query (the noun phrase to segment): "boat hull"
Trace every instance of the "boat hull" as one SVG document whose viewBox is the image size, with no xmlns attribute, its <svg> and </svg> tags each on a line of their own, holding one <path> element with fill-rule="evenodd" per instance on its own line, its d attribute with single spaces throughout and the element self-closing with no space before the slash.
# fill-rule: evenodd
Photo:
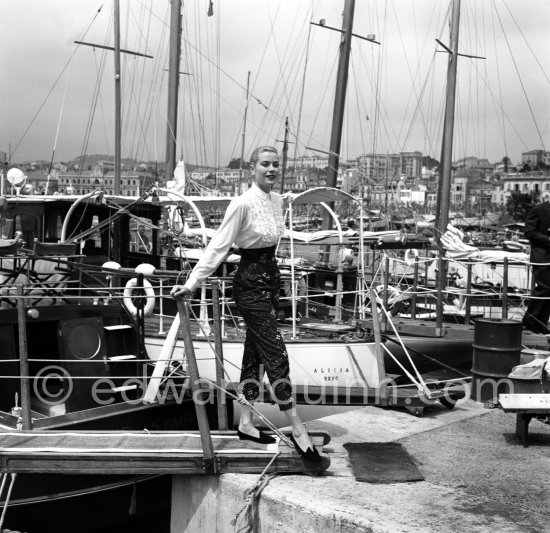
<svg viewBox="0 0 550 533">
<path fill-rule="evenodd" d="M 415 366 L 421 373 L 441 369 L 443 365 L 470 369 L 472 357 L 471 340 L 433 338 L 416 336 L 406 337 L 404 349 L 396 337 L 390 337 L 383 343 L 393 355 L 385 354 L 381 362 L 376 356 L 376 345 L 371 339 L 363 341 L 348 341 L 338 338 L 330 340 L 285 339 L 290 365 L 290 377 L 299 402 L 305 403 L 312 402 L 341 403 L 347 401 L 351 404 L 363 403 L 371 405 L 380 399 L 380 387 L 409 372 L 415 374 Z M 224 381 L 232 387 L 239 383 L 243 348 L 242 342 L 237 340 L 223 342 Z M 199 376 L 216 381 L 216 361 L 213 351 L 213 341 L 199 338 L 193 340 L 199 370 Z M 146 337 L 147 352 L 152 359 L 158 359 L 164 342 L 163 337 Z M 183 342 L 179 338 L 174 351 L 175 357 L 181 359 L 184 353 Z"/>
</svg>

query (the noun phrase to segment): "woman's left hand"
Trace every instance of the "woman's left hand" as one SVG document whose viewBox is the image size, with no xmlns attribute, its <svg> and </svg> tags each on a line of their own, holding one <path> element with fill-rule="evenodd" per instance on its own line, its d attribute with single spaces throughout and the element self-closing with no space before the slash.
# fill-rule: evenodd
<svg viewBox="0 0 550 533">
<path fill-rule="evenodd" d="M 170 295 L 174 298 L 181 297 L 185 298 L 190 295 L 191 292 L 190 289 L 183 285 L 175 285 L 171 290 Z"/>
</svg>

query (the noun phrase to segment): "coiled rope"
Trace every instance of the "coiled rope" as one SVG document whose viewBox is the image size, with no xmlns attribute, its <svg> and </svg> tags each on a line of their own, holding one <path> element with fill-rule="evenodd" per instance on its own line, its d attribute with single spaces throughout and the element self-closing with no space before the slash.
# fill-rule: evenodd
<svg viewBox="0 0 550 533">
<path fill-rule="evenodd" d="M 254 512 L 256 503 L 264 489 L 277 474 L 265 474 L 275 460 L 280 454 L 276 453 L 260 475 L 253 487 L 246 490 L 244 496 L 245 503 L 241 509 L 236 514 L 231 523 L 234 527 L 234 533 L 251 533 L 256 530 Z"/>
</svg>

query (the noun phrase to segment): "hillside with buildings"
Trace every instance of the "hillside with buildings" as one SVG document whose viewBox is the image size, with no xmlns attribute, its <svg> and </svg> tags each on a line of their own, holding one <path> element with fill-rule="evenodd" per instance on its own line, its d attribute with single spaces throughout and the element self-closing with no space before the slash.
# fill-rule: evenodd
<svg viewBox="0 0 550 533">
<path fill-rule="evenodd" d="M 397 154 L 364 154 L 354 159 L 341 162 L 336 185 L 350 194 L 363 197 L 371 208 L 377 208 L 387 212 L 402 206 L 414 207 L 419 212 L 432 212 L 435 206 L 438 177 L 438 161 L 419 152 L 405 152 Z M 498 209 L 504 207 L 512 192 L 540 195 L 550 191 L 550 151 L 532 150 L 522 154 L 521 162 L 513 164 L 506 158 L 496 164 L 472 156 L 453 162 L 451 193 L 451 206 L 456 210 L 479 212 L 483 209 Z M 34 161 L 17 165 L 27 176 L 27 183 L 22 192 L 28 194 L 84 194 L 100 188 L 112 194 L 114 181 L 114 164 L 111 155 L 93 155 L 62 162 Z M 216 168 L 186 164 L 185 183 L 172 180 L 167 185 L 179 187 L 188 194 L 206 193 L 231 196 L 249 186 L 246 162 L 243 169 L 226 167 Z M 279 183 L 284 183 L 284 191 L 300 192 L 313 187 L 326 185 L 328 155 L 308 155 L 288 160 Z M 121 194 L 125 196 L 137 196 L 156 182 L 166 186 L 165 165 L 157 162 L 141 162 L 130 159 L 122 159 Z M 4 177 L 8 169 L 7 155 L 0 152 Z M 4 183 L 4 191 L 9 192 L 9 184 Z"/>
</svg>

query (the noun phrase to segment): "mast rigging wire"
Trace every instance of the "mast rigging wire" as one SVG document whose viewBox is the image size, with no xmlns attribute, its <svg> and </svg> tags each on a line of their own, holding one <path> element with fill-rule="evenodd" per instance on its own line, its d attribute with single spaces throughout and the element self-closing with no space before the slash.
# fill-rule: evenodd
<svg viewBox="0 0 550 533">
<path fill-rule="evenodd" d="M 505 31 L 501 18 L 495 6 L 495 13 L 499 22 L 506 44 L 510 53 L 511 58 L 520 84 L 532 119 L 542 147 L 544 151 L 546 151 L 542 135 L 539 128 L 533 109 L 524 84 L 520 74 L 518 66 L 514 56 L 512 53 L 512 49 L 509 42 L 507 33 Z M 494 0 L 493 1 L 493 7 L 494 5 Z"/>
<path fill-rule="evenodd" d="M 12 151 L 10 152 L 8 164 L 11 164 L 11 158 L 25 138 L 30 129 L 33 125 L 51 95 L 74 57 L 80 45 L 76 45 L 74 48 L 72 53 L 59 74 L 51 88 L 35 113 L 26 129 Z M 91 21 L 79 40 L 83 40 L 88 33 L 103 7 L 103 4 L 101 4 Z"/>
</svg>

